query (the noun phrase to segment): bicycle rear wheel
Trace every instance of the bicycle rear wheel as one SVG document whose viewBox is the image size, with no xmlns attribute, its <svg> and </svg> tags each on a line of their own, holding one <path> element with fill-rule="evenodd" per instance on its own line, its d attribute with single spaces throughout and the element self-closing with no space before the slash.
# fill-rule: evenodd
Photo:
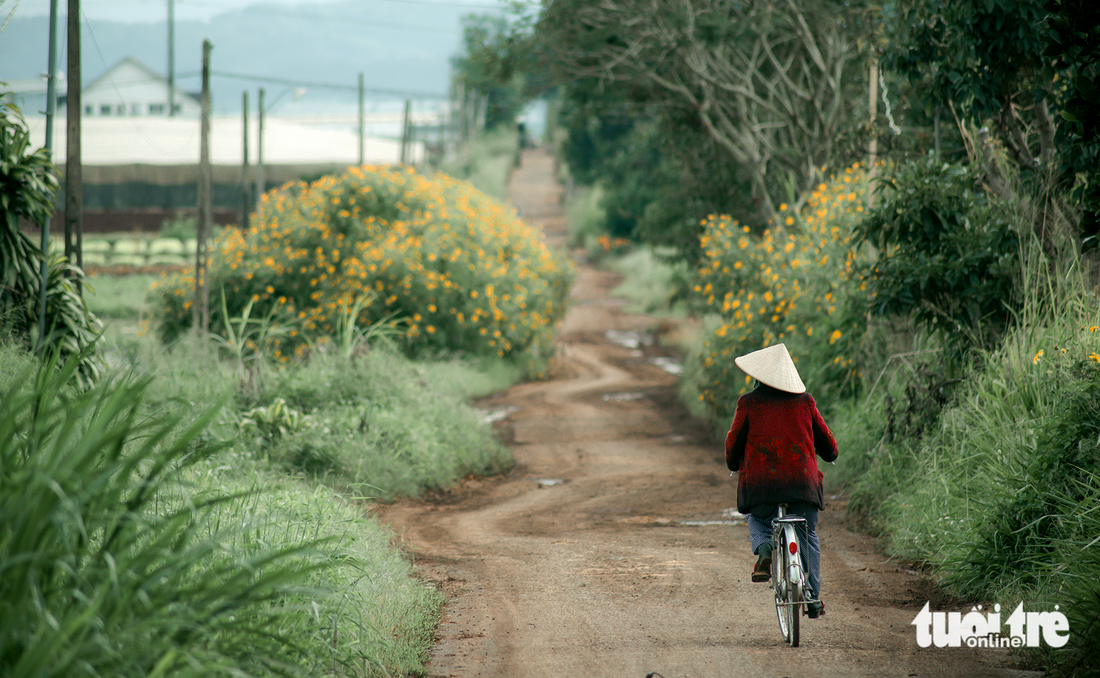
<svg viewBox="0 0 1100 678">
<path fill-rule="evenodd" d="M 800 611 L 803 595 L 801 576 L 791 579 L 792 561 L 801 557 L 796 551 L 793 555 L 790 551 L 791 543 L 798 544 L 795 529 L 792 525 L 784 525 L 780 532 L 781 537 L 774 546 L 772 581 L 775 597 L 777 614 L 782 636 L 791 647 L 799 646 L 800 624 Z M 801 569 L 801 561 L 797 560 L 798 568 Z"/>
</svg>

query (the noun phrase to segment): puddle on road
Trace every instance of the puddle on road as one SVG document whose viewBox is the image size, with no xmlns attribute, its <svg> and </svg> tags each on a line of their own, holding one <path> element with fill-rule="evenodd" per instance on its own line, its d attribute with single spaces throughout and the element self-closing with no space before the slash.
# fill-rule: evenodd
<svg viewBox="0 0 1100 678">
<path fill-rule="evenodd" d="M 693 520 L 675 520 L 668 518 L 648 515 L 634 516 L 617 519 L 619 523 L 650 525 L 695 527 L 700 526 L 733 526 L 746 524 L 746 516 L 731 508 L 721 510 L 721 519 Z"/>
<path fill-rule="evenodd" d="M 664 357 L 654 357 L 650 361 L 655 365 L 674 375 L 679 375 L 683 373 L 683 366 L 678 362 L 670 358 Z"/>
<path fill-rule="evenodd" d="M 639 393 L 616 393 L 612 394 L 606 394 L 601 397 L 606 402 L 621 402 L 637 400 L 643 398 L 645 394 Z"/>
<path fill-rule="evenodd" d="M 538 479 L 534 482 L 536 482 L 539 488 L 545 488 L 554 486 L 566 482 L 562 479 Z"/>
<path fill-rule="evenodd" d="M 511 414 L 518 411 L 519 407 L 512 406 L 506 408 L 489 411 L 481 411 L 483 415 L 481 420 L 483 424 L 490 424 L 504 419 Z"/>
<path fill-rule="evenodd" d="M 624 347 L 632 349 L 636 349 L 642 346 L 646 346 L 653 345 L 653 336 L 635 331 L 624 331 L 609 330 L 605 332 L 605 337 L 611 342 Z"/>
</svg>

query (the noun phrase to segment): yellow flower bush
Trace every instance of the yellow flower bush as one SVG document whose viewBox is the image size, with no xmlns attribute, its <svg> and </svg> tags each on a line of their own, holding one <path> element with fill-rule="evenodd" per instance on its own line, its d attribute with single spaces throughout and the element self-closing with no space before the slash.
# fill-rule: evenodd
<svg viewBox="0 0 1100 678">
<path fill-rule="evenodd" d="M 736 356 L 780 342 L 786 343 L 802 372 L 816 386 L 826 382 L 842 388 L 858 377 L 851 350 L 863 337 L 862 325 L 851 296 L 860 297 L 862 285 L 857 268 L 863 259 L 853 246 L 853 227 L 866 208 L 863 201 L 868 186 L 865 171 L 857 164 L 816 188 L 798 213 L 784 204 L 772 225 L 758 236 L 729 217 L 713 215 L 702 221 L 701 249 L 703 253 L 693 290 L 706 309 L 717 318 L 717 327 L 707 339 L 698 360 L 702 375 L 701 398 L 721 417 L 732 415 L 738 396 L 750 389 L 749 381 L 733 362 Z"/>
<path fill-rule="evenodd" d="M 272 352 L 283 361 L 310 342 L 322 342 L 335 334 L 343 318 L 354 311 L 359 328 L 384 320 L 401 331 L 410 350 L 440 349 L 501 356 L 545 353 L 564 311 L 572 270 L 565 257 L 548 249 L 537 230 L 522 222 L 512 210 L 464 183 L 444 175 L 424 176 L 409 168 L 362 166 L 311 183 L 291 182 L 262 196 L 260 217 L 248 232 L 229 228 L 213 247 L 210 290 L 212 300 L 224 289 L 230 319 L 252 299 L 252 318 L 273 314 L 277 323 L 295 328 L 273 340 Z M 154 287 L 157 333 L 168 342 L 189 328 L 195 283 L 193 272 L 164 278 Z M 212 328 L 225 325 L 219 309 L 212 308 Z"/>
</svg>

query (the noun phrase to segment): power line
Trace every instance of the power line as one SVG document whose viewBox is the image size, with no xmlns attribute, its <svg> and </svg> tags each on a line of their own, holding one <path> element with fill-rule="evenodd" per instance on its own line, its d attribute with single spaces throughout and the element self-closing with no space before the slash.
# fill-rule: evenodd
<svg viewBox="0 0 1100 678">
<path fill-rule="evenodd" d="M 403 4 L 415 4 L 459 8 L 482 9 L 506 9 L 505 2 L 495 5 L 478 5 L 459 3 L 440 2 L 431 0 L 385 0 L 385 1 Z"/>
<path fill-rule="evenodd" d="M 287 79 L 263 76 L 240 74 L 212 70 L 210 74 L 221 77 L 293 86 L 299 86 L 320 89 L 328 89 L 344 91 L 358 91 L 358 86 L 333 83 L 326 83 Z M 364 92 L 422 99 L 444 99 L 448 98 L 446 94 L 431 92 L 378 88 L 364 88 Z M 186 78 L 199 76 L 200 72 L 190 72 L 177 75 L 177 78 Z"/>
<path fill-rule="evenodd" d="M 459 32 L 455 30 L 422 26 L 418 25 L 382 22 L 369 19 L 362 19 L 340 16 L 326 16 L 282 10 L 270 7 L 250 7 L 245 10 L 250 13 L 258 13 L 322 21 L 335 22 L 343 24 L 354 24 L 365 25 L 380 28 L 387 28 L 420 32 L 429 32 L 440 33 L 458 36 Z"/>
</svg>

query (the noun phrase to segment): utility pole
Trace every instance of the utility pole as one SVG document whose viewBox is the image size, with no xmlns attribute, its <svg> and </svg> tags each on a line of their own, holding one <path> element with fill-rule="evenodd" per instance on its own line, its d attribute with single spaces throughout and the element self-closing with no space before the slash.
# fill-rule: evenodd
<svg viewBox="0 0 1100 678">
<path fill-rule="evenodd" d="M 249 131 L 249 102 L 248 91 L 244 90 L 242 96 L 243 122 L 242 126 L 243 134 L 243 154 L 241 180 L 241 210 L 240 225 L 243 230 L 249 229 L 249 213 L 251 205 L 248 177 L 249 161 L 249 145 L 248 141 Z"/>
<path fill-rule="evenodd" d="M 47 99 L 45 139 L 45 147 L 52 160 L 53 142 L 53 124 L 56 106 L 57 4 L 58 0 L 51 0 L 49 20 L 48 42 Z M 44 351 L 46 344 L 46 320 L 47 302 L 49 237 L 50 217 L 46 217 L 42 225 L 41 246 L 43 257 L 41 265 L 38 350 Z"/>
<path fill-rule="evenodd" d="M 358 75 L 358 126 L 359 148 L 358 160 L 361 167 L 365 162 L 365 147 L 364 124 L 364 75 L 361 71 Z"/>
<path fill-rule="evenodd" d="M 873 207 L 876 182 L 878 141 L 875 126 L 877 115 L 878 82 L 879 76 L 877 54 L 872 50 L 869 77 L 870 82 L 869 93 L 870 91 L 869 104 L 870 117 L 869 124 L 871 134 L 868 173 L 869 178 L 867 204 L 868 208 Z"/>
<path fill-rule="evenodd" d="M 175 114 L 174 93 L 174 0 L 168 0 L 168 116 L 173 118 Z"/>
<path fill-rule="evenodd" d="M 195 274 L 196 288 L 192 311 L 192 320 L 196 335 L 200 339 L 206 336 L 209 330 L 209 294 L 207 241 L 211 232 L 212 210 L 211 198 L 210 125 L 211 106 L 210 97 L 210 54 L 212 47 L 209 40 L 204 40 L 203 45 L 202 70 L 202 106 L 200 134 L 200 169 L 199 174 L 196 264 Z"/>
<path fill-rule="evenodd" d="M 262 200 L 265 185 L 264 168 L 263 148 L 264 126 L 264 98 L 265 90 L 260 87 L 258 99 L 258 125 L 257 148 L 256 196 L 256 201 L 257 223 L 261 225 L 263 221 L 262 210 Z"/>
<path fill-rule="evenodd" d="M 400 148 L 400 157 L 399 159 L 401 164 L 409 164 L 410 159 L 411 125 L 411 99 L 406 99 L 405 103 Z"/>
<path fill-rule="evenodd" d="M 67 116 L 65 188 L 66 201 L 65 210 L 65 255 L 69 262 L 75 262 L 82 270 L 82 218 L 83 206 L 82 181 L 81 136 L 82 130 L 80 12 L 80 0 L 67 0 Z M 83 286 L 78 284 L 78 289 L 82 295 Z"/>
</svg>

